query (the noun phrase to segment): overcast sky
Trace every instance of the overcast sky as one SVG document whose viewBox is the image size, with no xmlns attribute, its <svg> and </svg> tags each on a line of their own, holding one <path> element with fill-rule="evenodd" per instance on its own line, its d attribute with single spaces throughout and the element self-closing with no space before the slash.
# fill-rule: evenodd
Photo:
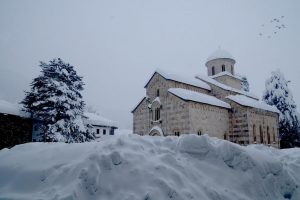
<svg viewBox="0 0 300 200">
<path fill-rule="evenodd" d="M 132 117 L 131 110 L 141 99 L 145 94 L 144 84 L 156 68 L 188 75 L 200 73 L 206 74 L 205 62 L 207 57 L 220 46 L 230 52 L 236 59 L 235 69 L 237 73 L 246 75 L 249 81 L 251 91 L 261 98 L 265 85 L 265 80 L 270 77 L 271 71 L 279 68 L 290 82 L 290 87 L 299 110 L 300 102 L 300 63 L 298 59 L 300 55 L 300 0 L 244 0 L 228 1 L 206 0 L 128 0 L 68 1 L 64 0 L 30 1 L 0 0 L 0 98 L 13 102 L 19 102 L 24 96 L 24 90 L 29 90 L 29 84 L 39 73 L 39 61 L 48 61 L 53 58 L 60 57 L 74 66 L 78 73 L 84 77 L 85 87 L 83 95 L 87 104 L 95 107 L 106 117 L 116 121 L 121 128 L 132 128 Z M 276 29 L 275 25 L 282 25 L 286 28 Z M 280 22 L 270 22 L 275 18 L 279 18 Z"/>
</svg>

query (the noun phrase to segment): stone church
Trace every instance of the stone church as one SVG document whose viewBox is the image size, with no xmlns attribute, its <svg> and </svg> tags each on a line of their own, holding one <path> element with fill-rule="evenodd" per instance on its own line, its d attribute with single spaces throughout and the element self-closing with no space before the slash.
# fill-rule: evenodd
<svg viewBox="0 0 300 200">
<path fill-rule="evenodd" d="M 279 112 L 276 108 L 259 101 L 258 97 L 253 94 L 242 90 L 241 81 L 241 77 L 235 74 L 235 60 L 231 54 L 224 50 L 218 48 L 207 60 L 206 64 L 207 72 L 207 76 L 201 74 L 189 77 L 167 73 L 157 69 L 145 85 L 146 92 L 145 96 L 132 111 L 133 115 L 133 133 L 141 135 L 162 136 L 166 136 L 170 135 L 179 136 L 183 134 L 195 134 L 200 135 L 205 134 L 222 139 L 243 145 L 254 144 L 265 144 L 279 148 L 278 125 Z"/>
</svg>

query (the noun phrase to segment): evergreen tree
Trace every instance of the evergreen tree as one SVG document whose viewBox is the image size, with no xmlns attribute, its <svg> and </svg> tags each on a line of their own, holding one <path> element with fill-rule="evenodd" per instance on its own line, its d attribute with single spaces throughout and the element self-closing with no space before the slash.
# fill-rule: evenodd
<svg viewBox="0 0 300 200">
<path fill-rule="evenodd" d="M 40 62 L 41 74 L 31 82 L 31 89 L 26 95 L 22 103 L 24 107 L 24 110 L 31 113 L 33 118 L 42 121 L 42 134 L 39 141 L 60 142 L 65 142 L 69 143 L 76 142 L 82 142 L 94 139 L 94 136 L 85 129 L 82 118 L 84 107 L 84 102 L 80 93 L 83 89 L 83 84 L 82 77 L 78 76 L 73 66 L 67 63 L 64 63 L 60 58 L 51 60 L 49 63 Z"/>
<path fill-rule="evenodd" d="M 249 92 L 249 84 L 247 79 L 244 75 L 242 78 L 241 84 L 243 92 L 244 91 Z"/>
<path fill-rule="evenodd" d="M 273 72 L 271 77 L 266 81 L 266 89 L 263 95 L 263 99 L 267 104 L 271 105 L 275 105 L 280 112 L 279 121 L 279 132 L 281 139 L 281 147 L 285 148 L 294 146 L 298 141 L 299 116 L 296 109 L 296 105 L 293 99 L 292 94 L 288 87 L 288 81 L 286 81 L 282 73 L 278 70 Z"/>
</svg>

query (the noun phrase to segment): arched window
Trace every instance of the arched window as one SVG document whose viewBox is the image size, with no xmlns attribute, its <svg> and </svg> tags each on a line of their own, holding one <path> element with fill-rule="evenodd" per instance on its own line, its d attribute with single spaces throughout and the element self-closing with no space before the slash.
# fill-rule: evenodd
<svg viewBox="0 0 300 200">
<path fill-rule="evenodd" d="M 226 71 L 225 70 L 225 65 L 223 63 L 222 68 L 222 72 Z"/>
<path fill-rule="evenodd" d="M 260 141 L 262 145 L 264 142 L 264 138 L 262 126 L 260 124 L 259 130 L 260 128 Z"/>
<path fill-rule="evenodd" d="M 269 126 L 267 126 L 267 140 L 268 144 L 272 143 L 270 141 L 270 133 Z"/>
<path fill-rule="evenodd" d="M 256 138 L 256 127 L 257 126 L 253 125 L 253 140 L 255 144 L 256 142 L 257 139 Z"/>
<path fill-rule="evenodd" d="M 157 97 L 159 97 L 159 89 L 157 89 L 156 94 Z"/>
<path fill-rule="evenodd" d="M 154 120 L 157 121 L 160 119 L 160 109 L 158 108 L 155 109 Z"/>
<path fill-rule="evenodd" d="M 216 67 L 212 66 L 212 75 L 215 75 L 215 68 Z"/>
<path fill-rule="evenodd" d="M 233 66 L 231 64 L 231 73 L 233 76 Z"/>
<path fill-rule="evenodd" d="M 180 136 L 180 132 L 177 130 L 175 131 L 174 132 L 175 136 Z"/>
<path fill-rule="evenodd" d="M 224 140 L 227 140 L 227 133 L 224 133 Z"/>
<path fill-rule="evenodd" d="M 201 136 L 202 135 L 202 131 L 200 130 L 198 130 L 197 133 L 198 136 Z"/>
</svg>

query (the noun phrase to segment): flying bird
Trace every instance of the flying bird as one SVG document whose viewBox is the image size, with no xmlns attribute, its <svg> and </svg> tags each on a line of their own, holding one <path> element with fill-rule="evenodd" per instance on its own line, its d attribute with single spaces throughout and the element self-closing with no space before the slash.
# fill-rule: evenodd
<svg viewBox="0 0 300 200">
<path fill-rule="evenodd" d="M 260 25 L 261 29 L 258 33 L 259 36 L 266 36 L 261 38 L 266 38 L 270 39 L 273 37 L 271 36 L 280 35 L 281 31 L 286 28 L 286 26 L 283 20 L 284 20 L 285 16 L 283 15 L 280 16 L 271 18 L 269 22 L 270 23 L 263 23 Z"/>
</svg>

